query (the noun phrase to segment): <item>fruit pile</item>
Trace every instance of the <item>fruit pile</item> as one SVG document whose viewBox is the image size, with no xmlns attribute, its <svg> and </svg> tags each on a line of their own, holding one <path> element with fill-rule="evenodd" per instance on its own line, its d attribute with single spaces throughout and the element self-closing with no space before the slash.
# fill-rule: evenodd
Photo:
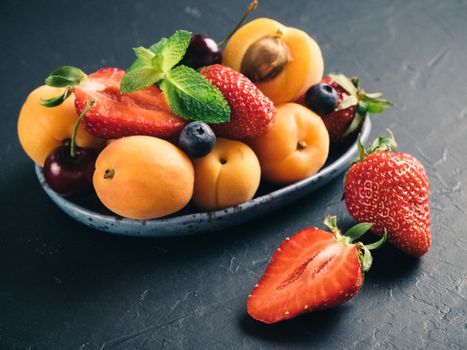
<svg viewBox="0 0 467 350">
<path fill-rule="evenodd" d="M 248 313 L 254 318 L 265 323 L 273 323 L 289 319 L 314 310 L 333 307 L 348 301 L 358 293 L 363 284 L 365 272 L 369 270 L 373 260 L 370 251 L 379 248 L 386 240 L 404 253 L 417 257 L 424 255 L 430 247 L 431 243 L 428 178 L 421 163 L 413 157 L 405 153 L 395 152 L 396 144 L 393 136 L 390 132 L 388 137 L 378 137 L 366 151 L 358 140 L 360 158 L 351 166 L 344 179 L 344 193 L 346 206 L 349 212 L 359 223 L 343 234 L 338 230 L 336 217 L 327 217 L 324 223 L 331 232 L 324 231 L 315 227 L 305 229 L 284 241 L 274 254 L 263 276 L 248 297 L 247 304 Z M 379 241 L 366 245 L 356 241 L 370 229 L 374 233 L 383 237 Z"/>
<path fill-rule="evenodd" d="M 219 210 L 253 199 L 262 179 L 273 184 L 286 185 L 306 178 L 318 172 L 326 162 L 331 144 L 346 141 L 357 134 L 367 113 L 379 113 L 391 105 L 378 94 L 367 94 L 359 88 L 357 79 L 334 74 L 323 78 L 324 63 L 320 47 L 308 34 L 298 29 L 287 27 L 271 19 L 259 18 L 242 26 L 247 15 L 257 7 L 257 1 L 253 1 L 232 33 L 223 41 L 226 45 L 224 51 L 208 36 L 180 30 L 148 47 L 134 48 L 136 59 L 127 71 L 117 68 L 103 68 L 88 75 L 76 67 L 66 66 L 55 69 L 46 79 L 44 85 L 31 92 L 21 110 L 18 122 L 19 139 L 25 151 L 35 163 L 42 167 L 45 178 L 50 188 L 63 195 L 76 195 L 94 190 L 102 203 L 113 212 L 129 219 L 154 219 L 177 212 L 191 202 L 200 210 Z"/>
<path fill-rule="evenodd" d="M 323 78 L 324 64 L 320 48 L 314 39 L 301 30 L 285 26 L 272 19 L 260 18 L 243 25 L 248 13 L 256 9 L 257 1 L 253 1 L 233 32 L 219 44 L 207 36 L 180 30 L 150 46 L 134 48 L 136 58 L 129 69 L 103 68 L 88 75 L 77 67 L 65 66 L 53 70 L 42 85 L 30 93 L 21 110 L 18 122 L 19 139 L 27 155 L 42 168 L 49 187 L 62 195 L 76 195 L 93 191 L 107 208 L 118 215 L 132 219 L 154 219 L 177 212 L 191 202 L 200 210 L 211 211 L 229 207 L 253 199 L 261 180 L 278 185 L 287 185 L 307 178 L 318 172 L 327 160 L 330 146 L 356 138 L 366 116 L 385 111 L 392 104 L 377 93 L 367 93 L 360 87 L 358 78 L 333 73 Z M 387 240 L 411 255 L 420 256 L 427 252 L 431 242 L 429 226 L 428 181 L 422 165 L 412 156 L 394 151 L 395 141 L 391 135 L 377 139 L 367 152 L 359 142 L 360 158 L 347 173 L 345 179 L 345 201 L 351 215 L 361 223 L 342 236 L 331 217 L 325 221 L 332 233 L 313 228 L 304 230 L 282 244 L 248 301 L 248 311 L 254 318 L 271 323 L 290 318 L 302 312 L 333 306 L 350 299 L 361 288 L 364 273 L 371 265 L 371 251 Z M 374 244 L 352 243 L 370 228 L 384 238 Z"/>
</svg>

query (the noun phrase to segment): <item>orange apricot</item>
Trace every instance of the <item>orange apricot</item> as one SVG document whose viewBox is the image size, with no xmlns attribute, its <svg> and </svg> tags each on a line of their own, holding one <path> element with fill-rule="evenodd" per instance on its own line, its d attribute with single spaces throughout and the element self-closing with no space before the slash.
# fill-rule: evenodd
<svg viewBox="0 0 467 350">
<path fill-rule="evenodd" d="M 244 74 L 257 84 L 260 90 L 276 104 L 293 101 L 305 93 L 308 88 L 317 83 L 322 79 L 324 68 L 323 58 L 319 45 L 306 33 L 298 29 L 285 26 L 274 20 L 266 18 L 259 18 L 248 23 L 235 32 L 228 42 L 225 49 L 222 63 Z"/>
<path fill-rule="evenodd" d="M 147 219 L 158 218 L 176 212 L 186 206 L 192 197 L 194 181 L 194 170 L 190 159 L 177 147 L 165 140 L 149 136 L 131 136 L 115 140 L 107 146 L 99 155 L 96 161 L 96 166 L 93 178 L 94 188 L 100 200 L 108 209 L 117 214 L 130 219 Z"/>
<path fill-rule="evenodd" d="M 39 166 L 43 166 L 45 159 L 51 151 L 58 147 L 63 145 L 63 140 L 71 138 L 72 132 L 78 116 L 74 106 L 74 96 L 72 95 L 65 100 L 61 105 L 54 107 L 45 107 L 40 104 L 40 99 L 47 99 L 61 95 L 65 89 L 49 87 L 45 85 L 37 88 L 30 93 L 23 105 L 19 115 L 17 128 L 19 140 L 26 154 Z M 80 123 L 75 141 L 78 146 L 99 149 L 103 146 L 104 141 L 88 133 Z"/>
<path fill-rule="evenodd" d="M 259 159 L 263 177 L 270 182 L 280 184 L 289 184 L 301 180 L 314 174 L 323 166 L 328 156 L 329 148 L 329 134 L 321 118 L 312 111 L 296 103 L 285 103 L 277 107 L 277 117 L 274 125 L 267 133 L 249 141 Z"/>
<path fill-rule="evenodd" d="M 211 211 L 237 205 L 248 200 L 252 199 L 258 188 L 260 183 L 261 171 L 258 159 L 249 146 L 241 142 L 222 138 L 218 138 L 214 147 L 208 155 L 194 160 L 195 178 L 193 201 L 198 208 Z"/>
</svg>

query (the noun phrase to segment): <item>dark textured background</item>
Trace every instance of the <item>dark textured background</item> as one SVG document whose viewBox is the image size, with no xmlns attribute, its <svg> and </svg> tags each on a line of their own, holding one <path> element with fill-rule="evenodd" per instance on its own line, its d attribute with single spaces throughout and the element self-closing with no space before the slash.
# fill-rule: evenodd
<svg viewBox="0 0 467 350">
<path fill-rule="evenodd" d="M 21 150 L 16 137 L 16 115 L 28 92 L 40 84 L 51 69 L 66 64 L 79 66 L 89 73 L 102 66 L 126 67 L 133 59 L 131 47 L 150 44 L 180 28 L 209 33 L 218 40 L 233 26 L 248 1 L 30 1 L 2 0 L 0 4 L 0 95 L 2 100 L 0 132 L 0 349 L 7 349 L 221 349 L 247 348 L 251 349 L 332 348 L 459 349 L 467 347 L 466 298 L 467 197 L 467 1 L 263 1 L 254 16 L 272 17 L 286 24 L 303 28 L 317 39 L 324 53 L 327 72 L 338 71 L 358 75 L 368 91 L 380 90 L 397 103 L 396 107 L 374 120 L 374 137 L 388 127 L 396 133 L 401 149 L 414 155 L 423 162 L 430 176 L 433 244 L 428 254 L 420 259 L 411 259 L 388 247 L 376 252 L 374 265 L 360 294 L 349 303 L 336 309 L 314 313 L 283 324 L 267 326 L 254 322 L 245 313 L 245 297 L 261 275 L 271 254 L 283 239 L 306 226 L 319 225 L 325 213 L 338 213 L 344 227 L 352 223 L 341 201 L 342 177 L 316 193 L 260 220 L 208 236 L 183 239 L 147 240 L 114 237 L 84 227 L 61 213 L 44 194 L 34 175 L 32 163 Z"/>
</svg>

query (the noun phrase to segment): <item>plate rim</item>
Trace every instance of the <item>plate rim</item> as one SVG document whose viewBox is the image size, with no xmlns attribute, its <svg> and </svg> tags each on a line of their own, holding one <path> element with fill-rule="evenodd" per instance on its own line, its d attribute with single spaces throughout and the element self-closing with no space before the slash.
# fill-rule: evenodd
<svg viewBox="0 0 467 350">
<path fill-rule="evenodd" d="M 107 232 L 132 236 L 136 235 L 129 232 L 121 233 L 114 232 L 108 229 L 91 225 L 83 219 L 77 218 L 76 213 L 82 215 L 102 223 L 113 225 L 117 221 L 120 223 L 128 225 L 164 225 L 194 224 L 206 221 L 212 221 L 218 218 L 232 215 L 240 211 L 243 212 L 255 209 L 256 206 L 270 202 L 275 197 L 281 197 L 307 187 L 315 182 L 322 177 L 328 175 L 329 181 L 344 171 L 345 164 L 350 163 L 350 158 L 357 153 L 357 144 L 355 142 L 338 158 L 328 166 L 322 169 L 317 173 L 307 178 L 291 184 L 254 198 L 241 204 L 223 209 L 210 212 L 197 212 L 163 218 L 140 220 L 124 218 L 117 215 L 110 215 L 101 213 L 88 209 L 69 200 L 65 197 L 52 190 L 47 184 L 43 175 L 41 167 L 36 164 L 35 169 L 36 175 L 42 187 L 46 193 L 59 208 L 74 219 L 88 226 Z M 366 142 L 371 130 L 371 121 L 369 117 L 366 117 L 360 132 L 362 142 Z M 67 210 L 73 210 L 76 214 L 70 214 Z"/>
</svg>

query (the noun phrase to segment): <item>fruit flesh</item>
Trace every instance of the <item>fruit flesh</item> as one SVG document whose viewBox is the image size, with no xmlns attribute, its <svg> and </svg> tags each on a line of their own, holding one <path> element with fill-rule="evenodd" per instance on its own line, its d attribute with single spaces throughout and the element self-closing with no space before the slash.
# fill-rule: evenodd
<svg viewBox="0 0 467 350">
<path fill-rule="evenodd" d="M 264 178 L 270 182 L 284 184 L 296 182 L 314 174 L 325 164 L 329 151 L 329 135 L 321 118 L 313 112 L 303 106 L 293 103 L 278 105 L 276 121 L 272 128 L 264 135 L 250 141 L 250 144 L 259 158 Z"/>
<path fill-rule="evenodd" d="M 92 74 L 79 86 L 75 88 L 76 102 L 76 108 L 80 113 L 85 107 L 85 102 L 92 99 L 96 100 L 95 106 L 83 119 L 86 129 L 94 135 L 104 138 L 116 138 L 134 135 L 147 135 L 165 138 L 177 136 L 184 126 L 186 121 L 172 113 L 162 92 L 158 87 L 153 86 L 128 94 L 121 95 L 119 85 L 125 71 L 117 68 L 103 68 Z"/>
<path fill-rule="evenodd" d="M 63 145 L 63 141 L 70 138 L 78 115 L 74 106 L 74 96 L 72 95 L 60 105 L 55 107 L 45 107 L 40 104 L 40 99 L 48 99 L 61 95 L 65 90 L 61 88 L 55 88 L 44 85 L 37 88 L 30 93 L 23 105 L 20 112 L 18 122 L 18 134 L 19 140 L 24 150 L 31 159 L 37 164 L 42 167 L 47 156 L 55 149 Z M 103 144 L 103 140 L 97 138 L 86 131 L 82 125 L 80 125 L 76 137 L 76 144 L 81 147 L 99 149 Z"/>
<path fill-rule="evenodd" d="M 175 212 L 183 208 L 190 201 L 193 191 L 194 173 L 191 161 L 179 148 L 164 140 L 148 136 L 131 136 L 114 141 L 103 150 L 98 157 L 93 179 L 94 187 L 99 198 L 108 209 L 124 217 L 135 219 L 148 219 L 161 217 Z"/>
<path fill-rule="evenodd" d="M 241 71 L 242 61 L 248 49 L 255 41 L 264 37 L 273 36 L 278 36 L 287 46 L 291 55 L 291 59 L 281 72 L 272 79 L 262 82 L 256 83 L 262 92 L 271 99 L 276 105 L 282 103 L 293 101 L 305 93 L 308 88 L 321 80 L 324 69 L 324 64 L 322 54 L 318 44 L 304 32 L 295 28 L 286 27 L 276 21 L 266 18 L 259 18 L 248 23 L 237 31 L 228 42 L 224 52 L 223 64 L 228 66 L 238 71 Z"/>
<path fill-rule="evenodd" d="M 193 201 L 197 207 L 203 210 L 216 210 L 239 204 L 248 200 L 252 199 L 259 185 L 261 174 L 260 166 L 257 158 L 253 151 L 245 144 L 241 142 L 222 138 L 218 138 L 213 149 L 207 156 L 194 160 L 195 176 L 195 186 L 194 190 Z"/>
<path fill-rule="evenodd" d="M 273 323 L 291 318 L 303 313 L 319 308 L 328 308 L 345 302 L 352 298 L 359 290 L 363 282 L 363 276 L 356 246 L 337 241 L 331 233 L 314 228 L 310 228 L 301 231 L 292 237 L 284 241 L 274 254 L 263 276 L 253 290 L 248 299 L 247 304 L 248 313 L 254 318 L 266 323 Z"/>
</svg>

